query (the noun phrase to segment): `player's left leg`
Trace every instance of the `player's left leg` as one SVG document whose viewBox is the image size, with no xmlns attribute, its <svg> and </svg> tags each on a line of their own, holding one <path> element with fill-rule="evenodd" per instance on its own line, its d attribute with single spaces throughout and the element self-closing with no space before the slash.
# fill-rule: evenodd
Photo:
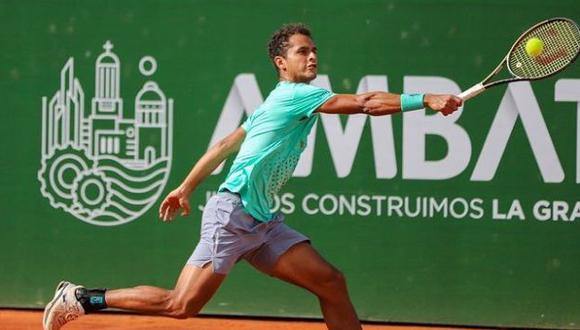
<svg viewBox="0 0 580 330">
<path fill-rule="evenodd" d="M 349 297 L 345 279 L 343 274 L 321 257 L 318 253 L 310 244 L 307 237 L 283 224 L 283 215 L 279 214 L 277 218 L 269 223 L 261 225 L 265 227 L 264 232 L 266 236 L 265 243 L 258 248 L 244 255 L 245 259 L 256 268 L 265 273 L 309 290 L 318 297 L 327 326 L 332 330 L 345 329 L 361 329 L 360 323 Z"/>
<path fill-rule="evenodd" d="M 313 293 L 318 297 L 323 315 L 326 323 L 330 330 L 360 330 L 361 326 L 349 296 L 345 278 L 343 274 L 333 266 L 321 257 L 319 253 L 307 242 L 302 242 L 293 246 L 280 257 L 271 272 L 271 275 L 285 281 L 296 285 L 306 289 Z"/>
</svg>

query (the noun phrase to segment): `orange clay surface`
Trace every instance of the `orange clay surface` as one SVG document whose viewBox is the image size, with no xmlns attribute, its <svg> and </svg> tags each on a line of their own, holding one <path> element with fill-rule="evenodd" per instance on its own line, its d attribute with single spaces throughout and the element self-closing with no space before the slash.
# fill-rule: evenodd
<svg viewBox="0 0 580 330">
<path fill-rule="evenodd" d="M 272 320 L 274 319 L 262 320 L 258 319 L 203 317 L 178 320 L 160 317 L 118 313 L 101 313 L 84 316 L 66 325 L 61 329 L 66 330 L 94 329 L 147 330 L 226 330 L 326 330 L 324 323 L 320 321 Z M 0 330 L 42 330 L 42 311 L 34 310 L 18 310 L 0 309 Z M 370 330 L 460 330 L 469 328 L 450 327 L 418 326 L 363 324 L 363 329 Z"/>
</svg>

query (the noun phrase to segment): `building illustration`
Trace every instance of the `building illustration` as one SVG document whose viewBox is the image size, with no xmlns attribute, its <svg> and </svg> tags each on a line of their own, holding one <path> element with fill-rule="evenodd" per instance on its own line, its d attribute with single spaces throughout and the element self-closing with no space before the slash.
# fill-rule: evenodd
<svg viewBox="0 0 580 330">
<path fill-rule="evenodd" d="M 133 116 L 127 116 L 126 103 L 122 96 L 121 61 L 113 51 L 113 44 L 109 40 L 103 45 L 104 51 L 95 60 L 95 77 L 94 94 L 86 108 L 85 92 L 79 80 L 75 75 L 73 57 L 68 59 L 60 72 L 60 87 L 51 98 L 42 97 L 42 166 L 38 173 L 42 194 L 50 200 L 53 207 L 61 208 L 86 222 L 101 225 L 110 225 L 128 222 L 144 212 L 157 198 L 167 179 L 170 165 L 172 145 L 171 134 L 172 128 L 173 100 L 167 97 L 155 81 L 147 80 L 135 94 Z M 154 57 L 146 56 L 141 59 L 140 70 L 144 76 L 151 76 L 158 67 Z M 151 68 L 145 69 L 147 63 Z M 145 180 L 148 185 L 143 187 Z"/>
</svg>

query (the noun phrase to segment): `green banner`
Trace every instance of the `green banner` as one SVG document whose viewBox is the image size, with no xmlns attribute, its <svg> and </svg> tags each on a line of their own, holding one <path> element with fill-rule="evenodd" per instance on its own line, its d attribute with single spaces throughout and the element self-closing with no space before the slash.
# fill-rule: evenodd
<svg viewBox="0 0 580 330">
<path fill-rule="evenodd" d="M 177 186 L 208 147 L 240 125 L 263 101 L 278 79 L 265 49 L 270 36 L 283 23 L 302 21 L 310 26 L 318 49 L 319 77 L 312 83 L 342 94 L 371 91 L 459 93 L 481 80 L 497 65 L 518 36 L 535 22 L 562 15 L 580 22 L 577 1 L 331 1 L 296 1 L 289 3 L 222 1 L 0 1 L 0 89 L 5 110 L 1 112 L 0 200 L 4 214 L 1 227 L 0 307 L 44 307 L 61 278 L 89 286 L 116 288 L 146 284 L 170 288 L 197 242 L 202 207 L 224 178 L 232 160 L 217 169 L 192 196 L 195 213 L 166 225 L 157 219 L 157 209 L 163 196 Z M 322 255 L 345 273 L 355 306 L 362 319 L 416 323 L 553 328 L 580 328 L 580 193 L 580 66 L 576 64 L 557 76 L 537 82 L 522 82 L 492 89 L 466 103 L 462 110 L 447 117 L 423 110 L 383 117 L 321 115 L 293 177 L 277 198 L 276 209 L 286 214 L 287 224 L 309 236 Z M 321 317 L 317 300 L 308 293 L 258 273 L 242 261 L 202 312 L 218 314 Z"/>
</svg>

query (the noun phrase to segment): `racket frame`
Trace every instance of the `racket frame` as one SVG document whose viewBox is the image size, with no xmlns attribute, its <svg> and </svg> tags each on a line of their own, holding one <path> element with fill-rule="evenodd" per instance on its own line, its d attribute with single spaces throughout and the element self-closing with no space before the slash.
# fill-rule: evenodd
<svg viewBox="0 0 580 330">
<path fill-rule="evenodd" d="M 459 97 L 466 101 L 478 95 L 487 89 L 498 85 L 520 81 L 530 81 L 544 79 L 552 76 L 560 72 L 572 64 L 576 59 L 580 53 L 580 47 L 578 47 L 576 53 L 569 63 L 553 73 L 541 77 L 531 78 L 526 78 L 520 77 L 514 74 L 510 67 L 508 60 L 518 43 L 538 27 L 553 21 L 566 21 L 570 23 L 578 29 L 580 34 L 580 29 L 574 21 L 565 17 L 556 17 L 542 21 L 534 25 L 521 34 L 519 38 L 514 43 L 506 55 L 495 69 L 484 79 L 480 83 L 476 84 L 459 94 L 458 97 Z M 513 77 L 490 82 L 489 82 L 493 77 L 499 73 L 504 65 L 505 65 L 508 71 Z"/>
</svg>

